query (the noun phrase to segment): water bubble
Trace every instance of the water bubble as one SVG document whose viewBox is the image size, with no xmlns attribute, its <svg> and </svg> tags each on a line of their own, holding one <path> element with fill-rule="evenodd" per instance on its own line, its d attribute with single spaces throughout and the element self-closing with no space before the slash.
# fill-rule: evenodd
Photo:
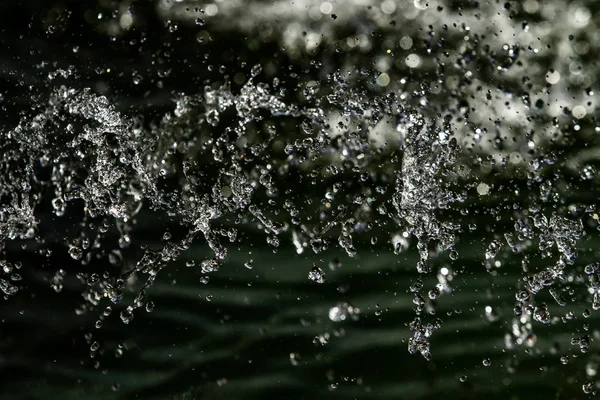
<svg viewBox="0 0 600 400">
<path fill-rule="evenodd" d="M 491 359 L 489 358 L 484 358 L 482 362 L 483 366 L 487 367 L 491 366 Z"/>
</svg>

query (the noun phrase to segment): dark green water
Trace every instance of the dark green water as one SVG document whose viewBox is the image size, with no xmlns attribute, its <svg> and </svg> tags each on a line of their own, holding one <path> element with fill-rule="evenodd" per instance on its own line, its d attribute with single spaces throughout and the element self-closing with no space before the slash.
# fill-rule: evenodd
<svg viewBox="0 0 600 400">
<path fill-rule="evenodd" d="M 594 356 L 594 343 L 587 355 L 569 342 L 584 321 L 581 313 L 590 304 L 567 308 L 576 315 L 569 323 L 555 322 L 551 326 L 533 325 L 537 340 L 535 346 L 507 350 L 504 337 L 510 330 L 515 286 L 522 273 L 519 256 L 502 251 L 497 258 L 503 265 L 489 272 L 483 264 L 485 246 L 478 231 L 460 236 L 459 260 L 437 259 L 435 265 L 457 271 L 451 283 L 452 292 L 441 296 L 436 313 L 445 322 L 432 338 L 433 362 L 407 353 L 408 323 L 413 318 L 412 298 L 407 292 L 407 282 L 415 276 L 416 251 L 411 250 L 398 256 L 393 254 L 388 246 L 360 245 L 357 258 L 341 257 L 337 249 L 318 255 L 297 254 L 289 245 L 282 245 L 275 254 L 258 240 L 249 242 L 254 262 L 252 271 L 244 267 L 248 250 L 234 251 L 220 271 L 211 275 L 209 284 L 198 283 L 198 272 L 184 266 L 184 259 L 200 259 L 208 255 L 201 245 L 188 251 L 151 289 L 150 296 L 157 306 L 151 313 L 140 312 L 128 327 L 115 318 L 108 319 L 103 329 L 96 333 L 93 327 L 94 315 L 76 316 L 69 308 L 79 296 L 78 290 L 55 293 L 45 285 L 34 291 L 35 296 L 20 296 L 2 308 L 2 368 L 7 379 L 1 392 L 8 398 L 21 398 L 76 399 L 142 398 L 207 399 L 324 398 L 339 399 L 520 398 L 580 398 L 586 363 Z M 306 280 L 307 271 L 314 263 L 325 266 L 333 257 L 340 257 L 342 267 L 334 272 L 326 268 L 327 282 L 319 285 Z M 343 300 L 360 309 L 358 321 L 331 322 L 328 310 Z M 596 236 L 591 235 L 583 240 L 581 263 L 594 261 Z M 98 355 L 90 360 L 84 334 L 91 331 L 102 344 Z M 529 268 L 534 271 L 546 265 L 533 251 Z M 499 315 L 499 320 L 491 323 L 485 315 L 485 306 L 491 306 Z M 565 311 L 544 297 L 554 316 L 562 316 Z M 328 333 L 330 339 L 326 345 L 313 344 L 314 337 Z M 139 229 L 160 229 L 148 219 Z M 121 358 L 114 355 L 118 344 L 125 344 Z M 562 366 L 558 357 L 568 354 L 570 363 Z M 598 321 L 595 315 L 585 321 L 594 327 Z M 249 238 L 262 235 L 258 232 L 246 232 Z M 299 359 L 294 364 L 289 360 L 292 352 Z M 491 359 L 491 366 L 483 367 L 484 358 Z M 68 259 L 58 259 L 52 262 L 73 263 Z"/>
</svg>

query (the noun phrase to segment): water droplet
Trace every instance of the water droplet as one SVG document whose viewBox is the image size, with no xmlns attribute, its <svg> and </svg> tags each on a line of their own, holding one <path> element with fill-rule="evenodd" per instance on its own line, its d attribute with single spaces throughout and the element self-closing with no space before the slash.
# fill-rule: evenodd
<svg viewBox="0 0 600 400">
<path fill-rule="evenodd" d="M 129 309 L 125 309 L 127 310 L 123 310 L 120 314 L 120 317 L 123 323 L 128 324 L 133 320 L 133 314 L 131 310 Z"/>
<path fill-rule="evenodd" d="M 314 266 L 310 271 L 308 275 L 309 280 L 321 284 L 325 282 L 325 275 L 322 269 L 318 267 Z"/>
<path fill-rule="evenodd" d="M 251 70 L 251 74 L 252 78 L 255 78 L 257 76 L 261 73 L 262 73 L 262 66 L 259 64 L 257 64 L 253 66 Z"/>
<path fill-rule="evenodd" d="M 209 111 L 206 115 L 206 122 L 212 126 L 216 126 L 219 124 L 220 120 L 219 112 L 214 109 Z"/>
<path fill-rule="evenodd" d="M 81 260 L 83 256 L 83 250 L 79 247 L 75 246 L 71 246 L 69 249 L 69 254 L 73 259 L 77 260 Z"/>
<path fill-rule="evenodd" d="M 206 260 L 202 261 L 201 266 L 201 272 L 204 273 L 210 273 L 215 272 L 219 270 L 219 265 L 218 261 L 213 259 L 214 260 Z"/>
<path fill-rule="evenodd" d="M 587 382 L 582 385 L 582 389 L 584 393 L 588 394 L 592 393 L 594 386 L 595 385 L 591 382 Z"/>
<path fill-rule="evenodd" d="M 434 300 L 438 298 L 441 293 L 441 289 L 436 286 L 428 292 L 428 295 L 431 300 Z"/>
<path fill-rule="evenodd" d="M 153 311 L 155 307 L 154 302 L 150 301 L 146 303 L 146 307 L 145 308 L 147 312 L 151 312 Z"/>
<path fill-rule="evenodd" d="M 495 258 L 498 252 L 501 248 L 501 244 L 499 241 L 495 240 L 491 242 L 486 251 L 485 256 L 486 259 L 491 259 Z"/>
<path fill-rule="evenodd" d="M 550 322 L 550 315 L 546 304 L 544 303 L 543 303 L 538 306 L 535 307 L 533 315 L 534 320 L 535 320 L 544 324 L 549 324 Z"/>
</svg>

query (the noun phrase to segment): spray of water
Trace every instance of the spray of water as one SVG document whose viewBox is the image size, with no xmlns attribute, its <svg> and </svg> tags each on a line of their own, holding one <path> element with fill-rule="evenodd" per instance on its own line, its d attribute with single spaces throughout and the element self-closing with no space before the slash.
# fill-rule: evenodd
<svg viewBox="0 0 600 400">
<path fill-rule="evenodd" d="M 151 288 L 160 272 L 173 266 L 191 245 L 202 243 L 213 252 L 210 258 L 187 263 L 203 276 L 218 271 L 227 259 L 229 246 L 244 245 L 238 231 L 253 227 L 275 251 L 283 240 L 292 243 L 298 254 L 308 251 L 318 253 L 335 246 L 350 257 L 359 257 L 357 238 L 389 241 L 389 250 L 399 254 L 414 245 L 420 256 L 414 268 L 423 276 L 405 285 L 413 295 L 415 318 L 407 324 L 412 334 L 407 350 L 432 360 L 430 338 L 443 322 L 434 314 L 438 298 L 451 292 L 458 272 L 440 266 L 439 259 L 460 260 L 456 246 L 462 233 L 478 230 L 477 224 L 463 222 L 474 208 L 500 224 L 500 210 L 512 209 L 511 229 L 488 230 L 482 237 L 486 244 L 480 260 L 495 275 L 503 254 L 514 253 L 525 271 L 514 293 L 515 303 L 512 329 L 506 336 L 507 347 L 536 345 L 535 324 L 556 324 L 550 304 L 534 299 L 547 291 L 558 307 L 588 300 L 593 311 L 600 308 L 600 270 L 596 263 L 581 266 L 577 259 L 581 241 L 597 224 L 596 206 L 568 202 L 567 193 L 594 184 L 597 174 L 586 151 L 570 156 L 564 151 L 574 139 L 594 145 L 598 129 L 588 114 L 592 103 L 565 108 L 560 119 L 544 107 L 560 103 L 568 89 L 557 67 L 542 72 L 534 61 L 544 46 L 534 40 L 546 27 L 524 22 L 517 27 L 505 13 L 495 17 L 496 27 L 481 26 L 480 20 L 495 15 L 496 7 L 490 5 L 463 17 L 460 24 L 446 24 L 459 13 L 415 1 L 415 13 L 432 24 L 424 36 L 424 52 L 409 54 L 401 60 L 414 70 L 430 70 L 410 77 L 394 77 L 392 49 L 385 52 L 374 69 L 351 68 L 351 63 L 307 81 L 298 78 L 292 96 L 281 83 L 282 77 L 268 78 L 260 63 L 250 69 L 236 87 L 226 75 L 193 93 L 176 95 L 172 109 L 153 121 L 134 113 L 121 113 L 106 96 L 73 84 L 76 68 L 52 70 L 45 80 L 52 92 L 14 127 L 0 132 L 0 249 L 19 242 L 49 256 L 38 209 L 49 201 L 56 218 L 77 218 L 77 227 L 61 243 L 72 259 L 84 265 L 100 259 L 109 266 L 104 273 L 78 273 L 84 300 L 76 312 L 98 314 L 97 328 L 111 315 L 111 306 L 121 303 L 127 290 L 137 293 L 120 314 L 120 320 L 129 325 L 140 308 L 152 311 Z M 161 246 L 143 247 L 143 254 L 134 264 L 123 263 L 123 255 L 135 242 L 136 222 L 143 213 L 165 216 L 186 231 L 177 238 L 165 230 Z M 315 25 L 299 19 L 281 38 L 291 57 L 326 45 L 313 43 L 314 30 L 305 42 L 293 33 L 306 26 L 327 29 L 322 15 Z M 0 287 L 7 301 L 26 289 L 19 274 L 20 264 L 3 260 Z M 178 3 L 162 2 L 159 8 L 173 33 L 178 22 L 202 25 L 194 11 L 183 11 Z M 342 302 L 328 311 L 333 322 L 359 319 L 360 309 Z M 370 48 L 372 41 L 364 33 L 354 41 L 349 37 L 343 45 L 359 52 Z M 395 4 L 385 0 L 372 20 L 380 25 L 389 20 Z M 318 284 L 327 281 L 323 266 L 306 265 L 307 278 Z M 573 78 L 580 93 L 571 102 L 593 95 L 585 78 Z M 68 273 L 58 268 L 48 283 L 59 293 Z M 224 3 L 220 14 L 210 7 L 211 18 L 224 18 L 237 12 L 236 6 Z M 268 20 L 278 5 L 256 5 L 251 11 Z M 550 265 L 541 270 L 528 271 L 531 256 L 546 259 Z M 589 349 L 590 336 L 586 334 L 571 340 L 584 354 Z M 399 46 L 408 51 L 417 39 L 402 35 Z M 462 37 L 451 53 L 445 50 L 445 41 Z M 127 30 L 134 21 L 121 16 L 119 28 Z M 523 188 L 539 192 L 527 198 L 517 197 Z M 493 309 L 485 310 L 490 322 L 500 318 Z M 111 231 L 119 232 L 116 245 L 106 238 Z M 425 287 L 427 277 L 438 277 L 436 286 Z M 575 296 L 572 287 L 577 283 L 584 287 L 581 295 Z M 530 64 L 539 68 L 517 80 Z M 482 70 L 490 71 L 495 79 L 485 81 Z M 340 20 L 352 21 L 350 13 L 339 13 Z M 279 10 L 277 15 L 285 19 L 292 10 Z M 320 6 L 321 14 L 332 14 L 328 6 Z M 585 384 L 583 390 L 590 394 L 595 387 Z M 339 261 L 331 261 L 332 271 L 340 267 Z M 251 30 L 240 20 L 238 30 Z M 375 237 L 382 226 L 386 237 Z M 318 61 L 315 69 L 328 69 Z M 586 17 L 583 5 L 578 18 Z M 397 31 L 383 32 L 393 38 Z M 250 258 L 245 267 L 254 268 Z"/>
</svg>

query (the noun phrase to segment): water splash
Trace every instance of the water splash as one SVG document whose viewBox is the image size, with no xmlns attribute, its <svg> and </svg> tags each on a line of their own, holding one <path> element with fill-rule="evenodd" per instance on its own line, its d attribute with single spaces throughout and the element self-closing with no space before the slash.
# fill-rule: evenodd
<svg viewBox="0 0 600 400">
<path fill-rule="evenodd" d="M 600 273 L 597 264 L 579 261 L 586 237 L 598 228 L 597 206 L 572 202 L 571 192 L 597 191 L 597 170 L 593 165 L 598 138 L 593 106 L 592 76 L 588 58 L 590 44 L 582 39 L 591 18 L 585 6 L 554 5 L 570 16 L 565 22 L 580 39 L 556 39 L 569 65 L 556 61 L 550 66 L 537 62 L 548 27 L 541 23 L 514 21 L 513 12 L 489 3 L 469 12 L 418 2 L 403 17 L 416 33 L 398 35 L 394 2 L 383 2 L 359 19 L 363 3 L 350 1 L 346 11 L 309 1 L 282 8 L 276 4 L 252 4 L 247 10 L 254 20 L 235 18 L 236 29 L 248 33 L 265 23 L 264 36 L 279 43 L 291 60 L 309 56 L 313 77 L 291 72 L 274 76 L 272 64 L 240 67 L 240 74 L 204 81 L 201 89 L 174 94 L 171 110 L 149 119 L 118 107 L 118 95 L 101 95 L 102 90 L 79 87 L 77 67 L 50 70 L 44 82 L 51 92 L 23 115 L 16 126 L 0 131 L 0 249 L 15 243 L 34 246 L 40 254 L 50 257 L 42 209 L 49 205 L 55 217 L 78 222 L 59 242 L 74 263 L 85 266 L 102 261 L 105 271 L 75 273 L 84 300 L 76 312 L 99 314 L 95 326 L 100 330 L 114 305 L 123 324 L 132 324 L 139 310 L 153 311 L 152 288 L 158 276 L 172 268 L 193 245 L 204 244 L 211 256 L 185 264 L 198 270 L 203 284 L 225 267 L 232 248 L 242 247 L 247 230 L 278 252 L 291 242 L 296 253 L 336 251 L 354 261 L 362 256 L 359 245 L 367 235 L 372 246 L 385 241 L 400 261 L 413 246 L 419 254 L 413 268 L 420 276 L 405 285 L 411 293 L 416 315 L 409 325 L 408 351 L 432 360 L 432 333 L 444 327 L 436 313 L 439 303 L 468 280 L 458 249 L 463 232 L 480 232 L 485 245 L 479 257 L 491 277 L 497 277 L 518 258 L 524 275 L 514 290 L 515 307 L 505 347 L 536 346 L 536 326 L 572 321 L 570 308 L 581 301 L 600 309 Z M 158 10 L 170 34 L 177 34 L 186 22 L 204 28 L 236 14 L 241 4 L 218 3 L 199 12 L 184 2 L 162 2 Z M 174 236 L 166 229 L 156 246 L 136 244 L 139 221 L 149 215 L 162 217 L 184 231 Z M 136 14 L 124 9 L 100 18 L 99 29 L 117 38 L 139 23 Z M 2 261 L 0 288 L 8 301 L 26 291 L 16 262 Z M 306 266 L 304 277 L 326 288 L 343 265 L 337 258 L 330 261 L 326 280 L 323 264 Z M 358 320 L 358 308 L 344 301 L 328 309 L 329 321 Z M 72 273 L 58 267 L 48 280 L 51 288 L 59 294 Z M 340 69 L 326 65 L 327 46 L 349 58 Z M 331 19 L 357 29 L 349 37 L 337 37 L 329 27 Z M 375 71 L 353 66 L 370 52 L 378 53 Z M 570 343 L 586 353 L 590 347 L 590 334 L 576 335 Z M 485 307 L 485 318 L 493 324 L 506 315 Z M 136 70 L 131 75 L 136 86 L 153 79 Z M 365 17 L 382 38 L 364 33 Z M 156 72 L 162 83 L 171 73 L 164 64 Z M 527 2 L 524 12 L 537 15 L 536 2 Z M 317 335 L 314 343 L 327 345 L 330 334 Z M 296 11 L 305 6 L 318 11 L 298 17 Z M 210 41 L 209 32 L 198 32 L 198 42 Z M 95 354 L 103 348 L 94 340 L 89 350 Z M 134 249 L 142 253 L 134 263 L 128 262 Z M 584 383 L 583 390 L 591 394 L 593 383 Z M 250 257 L 245 268 L 259 268 Z M 573 146 L 578 141 L 586 143 L 587 150 Z M 134 298 L 122 305 L 130 291 Z M 494 27 L 478 22 L 489 19 Z"/>
</svg>

